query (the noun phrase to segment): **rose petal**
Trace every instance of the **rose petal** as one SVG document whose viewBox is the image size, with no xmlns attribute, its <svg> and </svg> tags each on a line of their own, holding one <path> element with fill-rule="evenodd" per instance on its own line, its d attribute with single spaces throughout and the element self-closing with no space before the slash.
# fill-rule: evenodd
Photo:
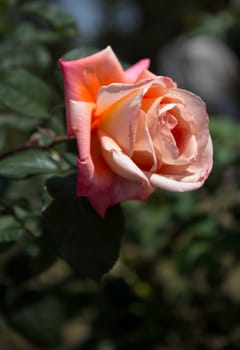
<svg viewBox="0 0 240 350">
<path fill-rule="evenodd" d="M 107 48 L 97 53 L 81 59 L 72 61 L 66 61 L 62 59 L 59 60 L 63 75 L 65 91 L 65 96 L 67 120 L 67 130 L 69 135 L 73 135 L 73 132 L 70 118 L 69 103 L 70 100 L 75 100 L 89 102 L 96 102 L 97 93 L 100 87 L 115 82 L 125 82 L 126 79 L 120 63 L 110 47 Z"/>
<path fill-rule="evenodd" d="M 209 136 L 208 142 L 203 152 L 199 155 L 199 159 L 192 163 L 184 169 L 180 166 L 173 167 L 173 172 L 176 171 L 176 177 L 180 177 L 179 181 L 175 179 L 173 174 L 171 178 L 170 177 L 157 174 L 145 173 L 149 180 L 152 186 L 174 192 L 181 192 L 192 191 L 199 188 L 203 185 L 212 169 L 213 159 L 213 150 L 211 138 Z M 177 174 L 178 169 L 179 173 Z"/>
<path fill-rule="evenodd" d="M 99 114 L 100 123 L 100 127 L 103 131 L 111 136 L 122 148 L 125 153 L 131 156 L 132 154 L 135 141 L 137 121 L 140 115 L 141 109 L 140 110 L 142 99 L 144 94 L 151 85 L 152 82 L 146 82 L 135 85 L 112 84 L 106 87 L 101 88 L 97 101 L 97 107 L 95 113 L 97 117 Z"/>
<path fill-rule="evenodd" d="M 77 193 L 80 197 L 80 195 L 89 196 L 89 195 L 99 191 L 102 192 L 108 185 L 108 184 L 112 182 L 112 172 L 106 164 L 102 157 L 101 152 L 100 146 L 98 138 L 96 134 L 93 134 L 91 140 L 91 153 L 86 159 L 80 160 L 78 157 L 78 184 Z"/>
<path fill-rule="evenodd" d="M 142 97 L 142 93 L 137 89 L 126 96 L 119 101 L 114 104 L 110 108 L 105 111 L 101 117 L 100 127 L 103 131 L 111 136 L 118 144 L 126 154 L 130 155 L 132 154 L 135 141 L 137 124 L 139 118 L 141 113 L 141 109 L 140 109 Z"/>
<path fill-rule="evenodd" d="M 158 98 L 162 96 L 166 93 L 167 90 L 165 89 L 176 89 L 177 87 L 177 85 L 171 78 L 162 76 L 154 76 L 156 77 L 152 77 L 152 85 L 147 94 L 146 97 L 151 98 Z"/>
<path fill-rule="evenodd" d="M 198 146 L 197 142 L 196 137 L 195 135 L 190 135 L 184 148 L 180 149 L 181 154 L 180 152 L 179 159 L 177 160 L 177 164 L 182 164 L 193 161 L 196 159 L 199 153 L 198 150 Z"/>
<path fill-rule="evenodd" d="M 79 155 L 80 161 L 85 161 L 85 159 L 89 157 L 90 153 L 90 149 L 91 127 L 91 123 L 92 113 L 95 107 L 94 103 L 76 101 L 70 100 L 70 118 L 72 129 L 77 139 Z"/>
<path fill-rule="evenodd" d="M 142 73 L 143 71 L 148 69 L 150 65 L 150 59 L 146 58 L 141 60 L 127 69 L 124 73 L 126 78 L 126 81 L 129 83 L 135 83 L 138 79 Z"/>
<path fill-rule="evenodd" d="M 144 174 L 134 162 L 126 155 L 122 151 L 122 150 L 114 140 L 105 133 L 103 131 L 99 130 L 98 134 L 102 148 L 102 153 L 105 160 L 109 166 L 113 171 L 115 173 L 129 180 L 139 182 L 145 182 L 148 187 L 149 182 Z"/>
<path fill-rule="evenodd" d="M 171 103 L 169 105 L 165 105 L 161 107 L 160 102 L 161 102 L 161 98 L 151 99 L 144 98 L 144 109 L 147 110 L 147 119 L 148 127 L 157 157 L 161 162 L 168 163 L 175 162 L 178 156 L 179 152 L 173 135 L 171 131 L 172 126 L 176 121 L 174 117 L 170 118 L 168 110 L 169 111 L 176 105 Z"/>
<path fill-rule="evenodd" d="M 98 93 L 96 106 L 96 112 L 95 110 L 96 115 L 100 115 L 107 109 L 117 102 L 121 100 L 132 93 L 141 93 L 142 97 L 144 95 L 147 99 L 152 98 L 154 99 L 164 97 L 163 94 L 164 92 L 165 94 L 168 88 L 170 92 L 172 87 L 176 88 L 176 84 L 170 78 L 166 77 L 156 76 L 154 74 L 153 78 L 146 79 L 139 82 L 135 84 L 113 83 L 108 86 L 102 86 Z"/>
<path fill-rule="evenodd" d="M 143 80 L 149 79 L 153 79 L 157 77 L 158 76 L 154 74 L 148 70 L 143 70 L 141 74 L 140 74 L 135 82 L 136 83 L 141 82 Z"/>
<path fill-rule="evenodd" d="M 204 181 L 208 176 L 211 171 L 213 164 L 213 149 L 212 142 L 210 136 L 209 136 L 207 145 L 201 153 L 199 153 L 198 157 L 195 161 L 190 164 L 188 168 L 189 170 L 192 174 L 190 177 L 186 178 L 187 181 L 197 181 L 200 177 Z"/>
<path fill-rule="evenodd" d="M 142 181 L 134 182 L 117 175 L 109 167 L 106 163 L 101 154 L 101 147 L 97 135 L 95 134 L 92 139 L 92 157 L 83 162 L 78 161 L 78 181 L 77 194 L 80 196 L 87 196 L 89 200 L 100 216 L 104 216 L 106 209 L 110 206 L 129 199 L 136 200 L 146 200 L 153 190 L 152 186 L 148 184 L 148 186 Z"/>
<path fill-rule="evenodd" d="M 196 182 L 191 182 L 177 181 L 175 180 L 161 175 L 148 173 L 148 177 L 150 182 L 152 186 L 173 192 L 183 192 L 192 191 L 202 186 L 204 182 L 204 179 L 200 180 Z"/>
<path fill-rule="evenodd" d="M 88 194 L 89 200 L 101 217 L 104 217 L 106 210 L 108 207 L 127 200 L 136 200 L 145 201 L 153 191 L 153 186 L 145 187 L 142 183 L 138 182 L 133 182 L 116 175 L 111 172 L 112 176 L 111 180 L 106 187 L 99 190 L 99 188 L 95 186 L 96 191 Z"/>
<path fill-rule="evenodd" d="M 149 167 L 149 169 L 147 170 L 156 171 L 157 169 L 157 158 L 155 152 L 154 147 L 150 133 L 148 127 L 147 118 L 146 114 L 142 111 L 140 117 L 138 121 L 136 137 L 134 148 L 133 160 L 137 162 L 138 166 L 140 163 L 142 167 Z"/>
<path fill-rule="evenodd" d="M 153 83 L 153 79 L 150 79 L 143 81 L 133 85 L 131 84 L 123 84 L 115 83 L 111 84 L 108 86 L 104 86 L 100 89 L 98 94 L 97 101 L 96 115 L 102 115 L 105 111 L 116 103 L 120 102 L 121 101 L 128 96 L 132 96 L 133 99 L 138 94 L 142 96 L 143 96 Z"/>
<path fill-rule="evenodd" d="M 188 125 L 192 128 L 194 128 L 190 133 L 195 133 L 199 149 L 198 148 L 199 153 L 206 145 L 208 141 L 209 134 L 208 129 L 208 116 L 205 104 L 200 97 L 188 91 L 179 89 L 169 89 L 166 94 L 166 98 L 167 97 L 171 99 L 176 99 L 181 100 L 181 104 L 177 106 L 179 113 L 182 119 L 185 120 Z"/>
</svg>

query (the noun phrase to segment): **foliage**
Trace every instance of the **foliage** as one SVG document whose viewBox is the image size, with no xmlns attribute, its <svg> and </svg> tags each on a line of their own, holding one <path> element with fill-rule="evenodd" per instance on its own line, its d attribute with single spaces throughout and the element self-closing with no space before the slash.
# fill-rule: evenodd
<svg viewBox="0 0 240 350">
<path fill-rule="evenodd" d="M 104 350 L 149 349 L 153 350 L 238 349 L 240 341 L 238 319 L 239 315 L 240 197 L 240 152 L 240 124 L 218 116 L 212 116 L 210 125 L 215 151 L 215 162 L 213 171 L 206 185 L 198 192 L 177 194 L 158 191 L 146 204 L 133 202 L 111 208 L 103 221 L 98 217 L 86 200 L 75 196 L 76 174 L 75 160 L 76 148 L 75 140 L 65 138 L 62 83 L 60 79 L 57 58 L 64 55 L 72 46 L 68 44 L 79 35 L 77 27 L 72 18 L 47 1 L 30 1 L 2 0 L 0 7 L 0 181 L 0 348 L 8 350 L 56 349 L 61 350 Z M 66 56 L 70 59 L 94 50 L 87 47 L 69 52 Z"/>
</svg>

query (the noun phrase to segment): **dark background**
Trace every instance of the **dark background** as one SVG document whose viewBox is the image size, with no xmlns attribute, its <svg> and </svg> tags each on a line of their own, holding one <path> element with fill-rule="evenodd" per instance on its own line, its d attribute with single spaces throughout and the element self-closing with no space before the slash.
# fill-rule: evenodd
<svg viewBox="0 0 240 350">
<path fill-rule="evenodd" d="M 11 350 L 240 350 L 240 185 L 239 68 L 240 42 L 240 2 L 236 0 L 229 1 L 161 0 L 103 1 L 53 1 L 61 10 L 42 0 L 31 1 L 1 0 L 0 5 L 0 147 L 1 154 L 20 146 L 34 134 L 45 145 L 51 137 L 41 130 L 50 130 L 57 135 L 65 135 L 63 89 L 57 59 L 76 47 L 82 50 L 72 52 L 73 57 L 110 45 L 124 64 L 131 64 L 144 57 L 151 57 L 152 63 L 151 70 L 158 74 L 168 74 L 177 80 L 179 86 L 195 91 L 206 100 L 210 118 L 210 126 L 214 147 L 214 168 L 206 184 L 198 192 L 177 194 L 158 190 L 147 203 L 129 202 L 122 205 L 125 221 L 121 242 L 120 256 L 113 268 L 101 277 L 111 267 L 119 247 L 119 228 L 123 224 L 118 208 L 113 209 L 105 223 L 100 223 L 86 203 L 61 195 L 72 191 L 72 181 L 49 180 L 50 173 L 37 176 L 39 169 L 33 166 L 24 168 L 27 157 L 17 158 L 10 165 L 9 157 L 0 162 L 0 349 Z M 73 145 L 69 145 L 67 164 L 74 163 Z M 47 118 L 43 118 L 39 105 L 30 103 L 35 99 L 48 111 Z M 71 243 L 65 234 L 70 229 L 78 234 Z M 55 157 L 65 155 L 61 145 L 53 150 Z M 42 212 L 52 200 L 45 188 L 56 198 L 41 218 Z M 56 171 L 54 164 L 47 162 L 47 171 Z M 69 167 L 64 163 L 61 175 Z M 72 13 L 79 20 L 74 19 L 66 13 Z M 24 91 L 24 101 L 18 96 Z M 78 210 L 87 216 L 78 216 Z"/>
</svg>

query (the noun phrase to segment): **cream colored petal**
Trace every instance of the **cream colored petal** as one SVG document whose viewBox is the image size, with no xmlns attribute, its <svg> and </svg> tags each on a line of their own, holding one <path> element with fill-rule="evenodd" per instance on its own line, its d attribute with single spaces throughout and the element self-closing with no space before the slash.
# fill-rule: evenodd
<svg viewBox="0 0 240 350">
<path fill-rule="evenodd" d="M 127 179 L 138 182 L 144 182 L 148 184 L 150 183 L 144 174 L 137 166 L 121 149 L 112 138 L 108 136 L 105 132 L 99 130 L 98 134 L 102 148 L 102 154 L 106 162 L 113 172 Z"/>
<path fill-rule="evenodd" d="M 144 79 L 135 84 L 114 83 L 107 85 L 101 87 L 98 93 L 97 100 L 96 115 L 100 115 L 107 109 L 124 98 L 128 95 L 133 93 L 137 91 L 141 92 L 142 96 L 146 95 L 147 98 L 154 98 L 154 99 L 163 97 L 167 89 L 171 91 L 176 89 L 172 89 L 177 86 L 170 78 L 158 76 L 151 75 L 151 78 Z"/>
<path fill-rule="evenodd" d="M 197 189 L 203 185 L 204 181 L 203 179 L 196 182 L 191 182 L 177 181 L 168 177 L 156 174 L 150 174 L 149 172 L 148 176 L 149 180 L 152 185 L 152 186 L 173 192 L 183 192 L 192 191 L 196 189 Z"/>
<path fill-rule="evenodd" d="M 138 120 L 141 112 L 140 106 L 141 108 L 142 92 L 140 91 L 136 90 L 131 93 L 105 111 L 101 117 L 100 124 L 100 128 L 106 133 L 111 136 L 124 152 L 130 156 L 132 155 L 135 141 Z"/>
<path fill-rule="evenodd" d="M 132 84 L 114 83 L 104 86 L 102 86 L 98 93 L 97 100 L 96 115 L 101 115 L 108 109 L 115 104 L 121 101 L 129 95 L 133 97 L 139 94 L 144 95 L 149 88 L 155 80 L 153 79 L 147 79 L 136 84 Z"/>
</svg>

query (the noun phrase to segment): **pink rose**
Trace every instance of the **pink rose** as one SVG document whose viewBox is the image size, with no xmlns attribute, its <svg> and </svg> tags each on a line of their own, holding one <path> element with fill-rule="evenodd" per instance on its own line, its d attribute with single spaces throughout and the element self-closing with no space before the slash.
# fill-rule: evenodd
<svg viewBox="0 0 240 350">
<path fill-rule="evenodd" d="M 177 84 L 169 78 L 155 75 L 148 71 L 149 59 L 142 60 L 124 71 L 110 47 L 95 54 L 78 60 L 70 61 L 60 60 L 64 80 L 66 104 L 67 130 L 69 136 L 75 135 L 77 140 L 79 155 L 78 160 L 78 174 L 77 195 L 87 197 L 102 217 L 109 206 L 128 199 L 146 200 L 156 187 L 171 191 L 191 191 L 201 187 L 208 176 L 212 166 L 212 145 L 208 127 L 208 117 L 204 102 L 197 96 L 187 91 L 177 88 Z"/>
</svg>

